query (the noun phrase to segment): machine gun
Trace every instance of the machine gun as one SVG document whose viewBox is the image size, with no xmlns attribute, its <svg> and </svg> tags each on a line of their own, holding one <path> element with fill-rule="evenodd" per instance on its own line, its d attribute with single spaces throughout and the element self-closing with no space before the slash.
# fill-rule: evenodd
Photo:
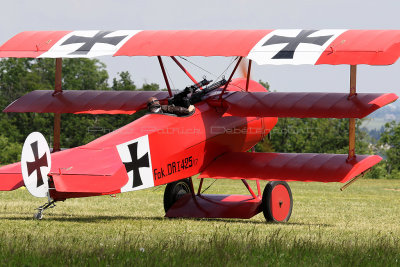
<svg viewBox="0 0 400 267">
<path fill-rule="evenodd" d="M 205 86 L 212 82 L 212 80 L 208 80 L 204 78 L 203 80 L 196 84 L 187 87 L 183 90 L 172 97 L 168 99 L 168 104 L 171 105 L 179 106 L 187 108 L 191 105 L 191 102 L 189 98 L 188 99 L 188 94 L 192 94 L 195 92 L 200 90 L 200 87 Z"/>
<path fill-rule="evenodd" d="M 227 82 L 224 77 L 223 79 L 215 83 L 210 86 L 205 88 L 202 90 L 198 90 L 191 95 L 190 99 L 190 103 L 193 104 L 197 103 L 201 101 L 203 96 L 212 91 L 219 88 L 227 83 Z"/>
</svg>

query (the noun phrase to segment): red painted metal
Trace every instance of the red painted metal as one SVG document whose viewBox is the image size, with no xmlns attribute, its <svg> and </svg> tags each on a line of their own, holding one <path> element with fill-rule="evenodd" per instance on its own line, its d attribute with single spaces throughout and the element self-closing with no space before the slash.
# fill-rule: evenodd
<svg viewBox="0 0 400 267">
<path fill-rule="evenodd" d="M 71 90 L 66 90 L 52 97 L 53 91 L 49 90 L 37 90 L 29 93 L 23 96 L 9 105 L 3 112 L 13 112 L 60 113 L 89 114 L 132 114 L 142 109 L 146 109 L 146 104 L 149 97 L 155 97 L 161 100 L 169 98 L 168 92 L 152 91 L 111 91 L 89 90 L 85 91 Z"/>
<path fill-rule="evenodd" d="M 392 93 L 360 93 L 354 96 L 349 99 L 347 93 L 312 93 L 284 92 L 255 92 L 251 93 L 243 92 L 234 92 L 224 99 L 225 105 L 229 107 L 227 113 L 236 116 L 291 117 L 302 118 L 312 117 L 315 118 L 362 118 L 368 115 L 374 111 L 396 100 L 398 96 Z M 216 107 L 222 104 L 215 103 Z"/>
<path fill-rule="evenodd" d="M 172 93 L 168 79 L 164 66 L 161 56 L 159 56 L 157 57 L 162 71 L 163 77 L 167 87 L 168 91 L 170 97 L 172 97 Z"/>
<path fill-rule="evenodd" d="M 257 196 L 254 192 L 251 187 L 247 182 L 246 180 L 242 179 L 242 181 L 245 186 L 248 190 L 253 198 L 257 198 Z"/>
<path fill-rule="evenodd" d="M 270 203 L 271 207 L 272 215 L 277 221 L 284 221 L 287 217 L 290 211 L 291 207 L 290 195 L 287 189 L 284 185 L 279 184 L 274 187 L 271 193 L 271 199 Z"/>
<path fill-rule="evenodd" d="M 198 83 L 194 77 L 189 73 L 177 59 L 173 56 L 170 57 L 173 59 L 173 60 L 181 69 L 193 82 L 193 83 L 197 84 Z"/>
<path fill-rule="evenodd" d="M 203 218 L 235 218 L 248 219 L 256 215 L 260 212 L 261 199 L 243 195 L 203 195 L 192 198 L 190 194 L 187 194 L 177 201 L 168 211 L 165 216 L 168 217 Z"/>
<path fill-rule="evenodd" d="M 346 182 L 370 168 L 381 161 L 382 157 L 375 155 L 358 155 L 350 161 L 347 160 L 347 155 L 341 154 L 319 154 L 261 153 L 235 152 L 237 153 L 228 153 L 220 157 L 211 163 L 201 174 L 198 178 L 231 179 L 264 180 L 316 182 Z"/>
</svg>

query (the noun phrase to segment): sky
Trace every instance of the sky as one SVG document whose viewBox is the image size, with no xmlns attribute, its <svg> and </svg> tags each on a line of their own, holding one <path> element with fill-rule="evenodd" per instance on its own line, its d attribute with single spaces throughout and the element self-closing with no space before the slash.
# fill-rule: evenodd
<svg viewBox="0 0 400 267">
<path fill-rule="evenodd" d="M 192 1 L 170 0 L 166 1 L 108 0 L 79 0 L 62 1 L 56 0 L 14 1 L 3 1 L 0 19 L 0 44 L 4 43 L 18 32 L 30 30 L 118 30 L 122 29 L 137 30 L 218 29 L 371 29 L 400 29 L 399 11 L 400 1 L 390 0 L 373 1 L 365 0 L 337 0 L 333 1 L 317 0 L 275 0 L 251 1 L 239 0 L 221 1 L 213 0 Z M 349 92 L 349 66 L 312 66 L 308 65 L 296 66 L 273 66 L 269 65 L 259 66 L 253 63 L 251 79 L 269 82 L 273 91 L 316 91 Z M 136 84 L 156 82 L 165 87 L 157 59 L 153 57 L 103 57 L 98 58 L 105 63 L 111 79 L 122 71 L 129 71 Z M 357 92 L 394 92 L 400 95 L 400 62 L 390 66 L 358 66 Z M 190 60 L 217 76 L 222 73 L 231 61 L 231 57 L 201 58 L 190 58 Z M 166 66 L 172 79 L 172 86 L 177 89 L 182 88 L 192 83 L 170 60 L 165 59 Z M 187 63 L 183 63 L 198 81 L 205 75 L 210 79 L 216 78 L 210 74 Z"/>
</svg>

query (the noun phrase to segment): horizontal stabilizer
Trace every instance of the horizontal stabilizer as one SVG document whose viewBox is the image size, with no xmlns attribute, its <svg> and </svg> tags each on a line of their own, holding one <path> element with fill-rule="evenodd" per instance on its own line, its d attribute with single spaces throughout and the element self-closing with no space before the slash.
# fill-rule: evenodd
<svg viewBox="0 0 400 267">
<path fill-rule="evenodd" d="M 113 192 L 119 189 L 128 182 L 128 176 L 127 178 L 125 167 L 121 166 L 120 170 L 111 175 L 87 175 L 55 174 L 52 175 L 54 181 L 55 187 L 58 192 L 67 192 L 90 193 L 102 193 Z M 125 179 L 121 179 L 121 177 L 125 177 Z"/>
<path fill-rule="evenodd" d="M 142 109 L 146 108 L 148 98 L 155 97 L 160 100 L 165 99 L 169 96 L 168 92 L 160 91 L 124 91 L 78 90 L 66 90 L 53 96 L 54 91 L 48 90 L 36 90 L 25 95 L 15 101 L 5 108 L 4 112 L 15 112 L 22 113 L 26 112 L 45 113 L 63 113 L 86 114 L 132 114 Z"/>
<path fill-rule="evenodd" d="M 218 158 L 207 167 L 198 178 L 232 179 L 267 180 L 299 181 L 310 182 L 346 182 L 369 169 L 376 164 L 381 161 L 382 157 L 375 155 L 358 155 L 350 161 L 347 160 L 348 155 L 340 154 L 306 154 L 284 153 L 262 153 L 234 152 L 223 155 Z"/>
<path fill-rule="evenodd" d="M 396 100 L 398 96 L 392 93 L 360 93 L 351 97 L 345 93 L 327 93 L 283 92 L 233 92 L 223 100 L 225 105 L 229 108 L 226 112 L 234 116 L 247 117 L 284 117 L 307 118 L 363 118 L 378 109 Z"/>
<path fill-rule="evenodd" d="M 19 188 L 24 185 L 23 179 L 22 177 L 20 163 L 16 163 L 8 165 L 7 165 L 0 168 L 0 191 L 11 191 Z"/>
</svg>

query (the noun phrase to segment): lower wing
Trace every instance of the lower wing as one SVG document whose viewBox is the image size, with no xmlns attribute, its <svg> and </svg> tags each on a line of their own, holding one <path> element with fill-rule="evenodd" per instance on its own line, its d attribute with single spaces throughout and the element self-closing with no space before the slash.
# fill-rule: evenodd
<svg viewBox="0 0 400 267">
<path fill-rule="evenodd" d="M 201 174 L 198 178 L 233 179 L 266 180 L 300 181 L 309 182 L 339 182 L 344 183 L 361 174 L 382 160 L 381 156 L 371 155 L 358 155 L 350 160 L 347 159 L 348 155 L 340 154 L 325 154 L 265 153 L 233 152 L 222 155 L 210 164 Z"/>
</svg>

